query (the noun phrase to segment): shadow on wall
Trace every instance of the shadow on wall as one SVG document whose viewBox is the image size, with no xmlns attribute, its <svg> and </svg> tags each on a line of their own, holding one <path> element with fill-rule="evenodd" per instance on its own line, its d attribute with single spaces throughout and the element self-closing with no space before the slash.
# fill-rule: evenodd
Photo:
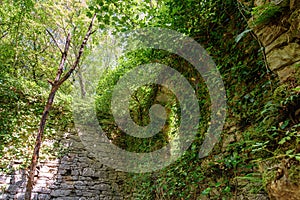
<svg viewBox="0 0 300 200">
<path fill-rule="evenodd" d="M 32 199 L 39 200 L 46 200 L 50 199 L 59 200 L 91 200 L 95 199 L 108 200 L 126 199 L 123 194 L 122 187 L 126 179 L 126 175 L 124 172 L 116 171 L 101 164 L 88 152 L 85 149 L 77 135 L 71 135 L 70 139 L 71 143 L 70 152 L 61 159 L 44 162 L 41 161 L 37 169 L 35 183 L 32 196 Z M 0 200 L 23 200 L 25 192 L 27 175 L 25 170 L 19 170 L 10 175 L 0 174 Z"/>
</svg>

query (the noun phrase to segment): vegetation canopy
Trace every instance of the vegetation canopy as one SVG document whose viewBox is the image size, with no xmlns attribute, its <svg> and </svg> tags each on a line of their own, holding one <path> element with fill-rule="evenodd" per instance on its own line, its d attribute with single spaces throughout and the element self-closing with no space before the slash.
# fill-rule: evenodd
<svg viewBox="0 0 300 200">
<path fill-rule="evenodd" d="M 128 108 L 131 120 L 138 126 L 145 127 L 151 123 L 151 107 L 156 104 L 162 105 L 166 116 L 153 116 L 166 119 L 162 129 L 151 138 L 137 138 L 127 133 L 117 124 L 112 111 L 112 101 L 114 88 L 120 79 L 137 66 L 159 63 L 172 68 L 181 74 L 188 82 L 194 91 L 200 111 L 200 116 L 197 131 L 193 132 L 195 139 L 181 157 L 169 166 L 157 171 L 146 173 L 127 173 L 124 189 L 130 199 L 254 199 L 261 195 L 274 199 L 280 199 L 272 188 L 284 176 L 288 177 L 287 192 L 291 188 L 299 189 L 300 153 L 300 89 L 299 18 L 297 14 L 300 7 L 296 1 L 273 1 L 267 2 L 244 0 L 122 0 L 68 0 L 62 2 L 58 0 L 30 0 L 16 1 L 2 0 L 0 7 L 0 174 L 9 174 L 18 169 L 35 170 L 32 166 L 32 156 L 42 126 L 41 144 L 36 161 L 41 160 L 48 161 L 61 158 L 69 153 L 70 149 L 65 142 L 70 132 L 76 132 L 73 118 L 72 91 L 75 83 L 79 85 L 78 93 L 81 98 L 89 98 L 90 92 L 95 96 L 94 106 L 99 124 L 111 143 L 129 152 L 146 153 L 156 151 L 178 139 L 179 127 L 183 117 L 181 112 L 184 108 L 172 90 L 160 84 L 146 84 L 138 88 L 130 95 Z M 160 49 L 148 48 L 122 53 L 126 46 L 126 42 L 117 43 L 117 38 L 127 31 L 151 27 L 157 27 L 173 30 L 192 38 L 206 50 L 215 63 L 224 83 L 227 100 L 226 120 L 220 139 L 208 156 L 200 159 L 198 155 L 208 129 L 211 118 L 212 102 L 204 77 L 188 61 L 177 54 Z M 101 76 L 88 78 L 85 74 L 88 70 L 93 77 L 100 66 Z M 87 106 L 78 111 L 85 119 L 90 116 L 84 116 Z M 97 80 L 97 88 L 90 88 L 91 80 Z M 218 87 L 218 80 L 210 80 Z M 179 81 L 174 79 L 169 81 L 175 84 Z M 120 117 L 126 112 L 119 110 Z M 279 169 L 287 170 L 284 175 Z M 146 76 L 156 76 L 150 73 Z M 50 103 L 49 110 L 45 109 Z M 281 189 L 280 194 L 285 194 Z"/>
</svg>

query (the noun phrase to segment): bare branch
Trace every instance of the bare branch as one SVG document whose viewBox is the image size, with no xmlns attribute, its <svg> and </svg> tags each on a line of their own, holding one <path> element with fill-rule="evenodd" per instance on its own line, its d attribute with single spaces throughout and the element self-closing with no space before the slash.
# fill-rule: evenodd
<svg viewBox="0 0 300 200">
<path fill-rule="evenodd" d="M 5 32 L 0 38 L 1 39 L 5 37 L 8 33 L 9 32 Z"/>
<path fill-rule="evenodd" d="M 59 46 L 56 40 L 51 32 L 46 28 L 46 31 L 50 36 L 54 42 L 55 44 L 58 48 L 63 55 L 63 52 L 61 48 Z"/>
<path fill-rule="evenodd" d="M 92 31 L 91 35 L 95 33 L 97 30 L 93 30 L 95 31 Z"/>
<path fill-rule="evenodd" d="M 48 79 L 47 82 L 53 86 L 54 86 L 54 84 L 52 80 Z"/>
<path fill-rule="evenodd" d="M 8 33 L 8 31 L 9 31 L 11 27 L 8 27 L 4 32 L 3 30 L 3 34 L 0 38 L 1 39 L 5 37 Z M 1 23 L 1 25 L 2 25 L 2 24 Z"/>
<path fill-rule="evenodd" d="M 76 68 L 78 65 L 80 61 L 80 59 L 83 53 L 84 47 L 85 47 L 90 36 L 93 32 L 92 29 L 94 21 L 96 17 L 96 15 L 95 13 L 90 23 L 88 30 L 82 43 L 80 47 L 79 52 L 77 56 L 75 61 L 72 66 L 66 74 L 59 80 L 58 85 L 60 85 L 66 80 L 67 80 Z"/>
<path fill-rule="evenodd" d="M 69 32 L 68 35 L 66 39 L 65 48 L 63 52 L 62 51 L 62 56 L 60 64 L 58 70 L 56 77 L 54 81 L 54 84 L 58 83 L 63 72 L 63 70 L 67 57 L 71 41 L 71 35 Z"/>
</svg>

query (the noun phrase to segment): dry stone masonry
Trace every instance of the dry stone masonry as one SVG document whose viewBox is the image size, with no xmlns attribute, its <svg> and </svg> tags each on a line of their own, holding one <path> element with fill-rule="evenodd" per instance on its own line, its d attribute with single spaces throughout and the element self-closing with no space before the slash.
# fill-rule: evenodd
<svg viewBox="0 0 300 200">
<path fill-rule="evenodd" d="M 127 199 L 124 195 L 122 188 L 126 179 L 126 175 L 124 172 L 116 171 L 100 163 L 88 152 L 85 149 L 77 135 L 71 133 L 69 140 L 71 144 L 69 153 L 60 159 L 43 162 L 41 161 L 37 170 L 35 183 L 32 198 L 36 200 L 107 200 L 112 200 Z M 26 170 L 20 170 L 8 175 L 0 174 L 0 200 L 23 200 L 26 186 Z M 17 166 L 19 163 L 15 163 Z"/>
</svg>

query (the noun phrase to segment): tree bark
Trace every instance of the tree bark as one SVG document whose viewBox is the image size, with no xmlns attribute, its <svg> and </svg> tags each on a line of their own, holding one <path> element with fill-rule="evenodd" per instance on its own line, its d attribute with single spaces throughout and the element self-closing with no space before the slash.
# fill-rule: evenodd
<svg viewBox="0 0 300 200">
<path fill-rule="evenodd" d="M 84 49 L 91 34 L 93 33 L 92 30 L 93 25 L 96 15 L 94 15 L 91 21 L 84 39 L 81 45 L 77 56 L 75 61 L 67 73 L 62 77 L 64 67 L 67 57 L 69 50 L 71 40 L 71 36 L 69 33 L 67 37 L 64 50 L 62 53 L 62 55 L 58 70 L 54 81 L 47 81 L 52 85 L 51 90 L 48 97 L 47 103 L 44 109 L 40 122 L 34 150 L 30 166 L 30 171 L 28 177 L 27 186 L 26 184 L 25 200 L 30 200 L 32 192 L 34 181 L 34 177 L 39 157 L 39 154 L 42 142 L 46 121 L 53 103 L 56 93 L 59 88 L 70 76 L 79 64 Z"/>
</svg>

